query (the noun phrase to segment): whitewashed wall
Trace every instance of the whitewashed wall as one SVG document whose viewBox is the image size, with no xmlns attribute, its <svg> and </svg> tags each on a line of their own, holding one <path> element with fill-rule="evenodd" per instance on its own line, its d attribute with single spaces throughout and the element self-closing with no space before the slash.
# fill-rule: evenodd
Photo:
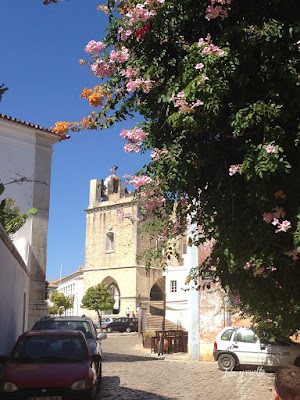
<svg viewBox="0 0 300 400">
<path fill-rule="evenodd" d="M 8 355 L 17 337 L 22 333 L 28 329 L 28 311 L 29 299 L 30 281 L 29 272 L 17 250 L 14 245 L 5 232 L 0 224 L 0 339 L 0 355 Z"/>
<path fill-rule="evenodd" d="M 34 207 L 38 210 L 37 215 L 29 217 L 25 225 L 14 235 L 12 239 L 31 275 L 29 301 L 29 328 L 33 325 L 36 320 L 47 313 L 45 298 L 45 284 L 47 253 L 47 234 L 49 210 L 52 149 L 53 144 L 61 140 L 59 136 L 43 128 L 18 121 L 0 114 L 0 181 L 4 184 L 5 190 L 0 199 L 10 197 L 15 200 L 15 205 L 20 207 L 22 213 Z"/>
<path fill-rule="evenodd" d="M 187 330 L 188 328 L 188 315 L 187 311 L 188 307 L 188 293 L 182 289 L 186 289 L 185 281 L 187 277 L 189 270 L 186 266 L 175 266 L 173 267 L 167 267 L 165 272 L 162 274 L 165 276 L 166 304 L 167 307 L 166 312 L 166 319 L 178 325 Z M 176 281 L 177 287 L 177 292 L 171 292 L 171 281 Z"/>
</svg>

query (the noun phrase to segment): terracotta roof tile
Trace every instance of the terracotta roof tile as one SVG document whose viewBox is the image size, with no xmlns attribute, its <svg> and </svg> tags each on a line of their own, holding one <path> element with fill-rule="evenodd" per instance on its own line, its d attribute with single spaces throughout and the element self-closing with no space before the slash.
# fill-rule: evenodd
<svg viewBox="0 0 300 400">
<path fill-rule="evenodd" d="M 49 129 L 36 124 L 32 124 L 32 123 L 20 120 L 16 118 L 11 117 L 0 113 L 0 118 L 17 123 L 30 127 L 41 130 L 41 131 L 48 132 L 57 136 L 58 136 L 63 140 L 70 138 L 70 136 L 64 134 L 62 135 Z"/>
<path fill-rule="evenodd" d="M 49 286 L 51 285 L 55 285 L 60 283 L 60 279 L 62 281 L 68 278 L 70 278 L 74 275 L 80 275 L 78 274 L 83 273 L 83 268 L 79 268 L 79 269 L 72 273 L 66 276 L 53 280 L 49 281 Z"/>
</svg>

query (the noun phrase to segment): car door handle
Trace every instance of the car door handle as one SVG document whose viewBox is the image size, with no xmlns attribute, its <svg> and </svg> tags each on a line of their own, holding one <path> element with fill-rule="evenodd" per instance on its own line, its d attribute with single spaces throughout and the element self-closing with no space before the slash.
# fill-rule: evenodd
<svg viewBox="0 0 300 400">
<path fill-rule="evenodd" d="M 237 344 L 233 344 L 232 348 L 233 347 L 234 348 L 238 348 L 238 345 Z"/>
</svg>

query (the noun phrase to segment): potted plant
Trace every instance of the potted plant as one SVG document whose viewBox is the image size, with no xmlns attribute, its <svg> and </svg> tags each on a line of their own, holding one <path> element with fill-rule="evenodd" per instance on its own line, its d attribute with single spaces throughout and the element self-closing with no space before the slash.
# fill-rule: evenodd
<svg viewBox="0 0 300 400">
<path fill-rule="evenodd" d="M 143 332 L 143 347 L 146 348 L 151 348 L 151 341 L 152 337 L 156 334 L 154 332 L 149 330 L 150 331 L 147 331 Z"/>
</svg>

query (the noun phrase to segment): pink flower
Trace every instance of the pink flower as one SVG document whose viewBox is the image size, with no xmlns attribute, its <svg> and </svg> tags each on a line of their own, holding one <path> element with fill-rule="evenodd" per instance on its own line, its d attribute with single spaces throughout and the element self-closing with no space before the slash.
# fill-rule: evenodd
<svg viewBox="0 0 300 400">
<path fill-rule="evenodd" d="M 185 97 L 185 93 L 184 92 L 180 92 L 177 94 L 177 98 L 184 99 Z"/>
<path fill-rule="evenodd" d="M 132 28 L 125 30 L 124 28 L 120 27 L 118 31 L 119 34 L 121 38 L 121 42 L 122 40 L 123 42 L 127 40 L 133 33 L 133 29 Z"/>
<path fill-rule="evenodd" d="M 249 270 L 251 266 L 252 265 L 248 262 L 246 262 L 244 266 L 245 271 L 246 270 Z"/>
<path fill-rule="evenodd" d="M 127 67 L 125 71 L 124 69 L 122 72 L 122 75 L 128 78 L 135 78 L 137 76 L 138 72 L 138 71 L 137 67 Z"/>
<path fill-rule="evenodd" d="M 199 48 L 207 44 L 207 42 L 202 38 L 200 38 L 198 42 L 198 46 Z"/>
<path fill-rule="evenodd" d="M 231 165 L 229 169 L 229 175 L 232 176 L 234 175 L 239 171 L 240 167 L 242 164 L 237 164 L 235 165 Z"/>
<path fill-rule="evenodd" d="M 140 188 L 142 186 L 151 183 L 152 179 L 150 177 L 146 176 L 135 176 L 130 182 L 134 187 L 136 190 Z"/>
<path fill-rule="evenodd" d="M 279 220 L 276 218 L 274 218 L 272 222 L 272 226 L 273 225 L 275 226 L 279 224 Z"/>
<path fill-rule="evenodd" d="M 191 107 L 189 108 L 194 109 L 194 108 L 199 106 L 204 104 L 203 103 L 202 101 L 198 99 L 196 102 L 192 103 Z"/>
<path fill-rule="evenodd" d="M 143 140 L 147 137 L 148 134 L 140 128 L 136 127 L 134 129 L 128 130 L 123 129 L 120 133 L 120 135 L 130 143 L 133 144 L 135 144 Z"/>
<path fill-rule="evenodd" d="M 101 41 L 97 42 L 93 40 L 91 40 L 85 47 L 85 53 L 86 51 L 89 55 L 90 54 L 94 52 L 96 53 L 101 51 L 105 46 Z"/>
<path fill-rule="evenodd" d="M 137 145 L 125 144 L 124 147 L 125 152 L 139 152 L 140 148 L 141 147 Z"/>
<path fill-rule="evenodd" d="M 204 64 L 202 63 L 198 63 L 197 65 L 196 63 L 195 69 L 200 69 L 200 70 L 204 68 Z"/>
<path fill-rule="evenodd" d="M 93 73 L 94 76 L 101 78 L 105 77 L 109 77 L 113 74 L 114 70 L 110 63 L 106 62 L 101 59 L 97 59 L 97 61 L 90 65 L 90 68 Z"/>
<path fill-rule="evenodd" d="M 158 160 L 160 159 L 159 152 L 157 150 L 153 150 L 150 155 L 150 157 L 157 161 Z"/>
<path fill-rule="evenodd" d="M 201 51 L 201 55 L 203 55 L 210 54 L 212 51 L 210 46 L 208 46 L 204 47 L 205 48 Z"/>
<path fill-rule="evenodd" d="M 112 50 L 110 54 L 110 61 L 113 62 L 123 63 L 129 60 L 130 59 L 129 50 L 123 46 L 121 49 L 121 50 L 116 51 Z"/>
<path fill-rule="evenodd" d="M 128 83 L 127 81 L 126 88 L 129 93 L 133 92 L 138 89 L 140 89 L 145 93 L 149 93 L 153 85 L 153 81 L 149 79 L 143 80 L 145 79 L 139 79 L 139 78 L 134 80 L 130 79 Z"/>
<path fill-rule="evenodd" d="M 277 228 L 278 228 L 275 232 L 275 233 L 282 232 L 280 231 L 285 232 L 287 231 L 287 230 L 291 228 L 291 223 L 289 221 L 285 220 L 281 223 L 278 223 Z"/>
<path fill-rule="evenodd" d="M 276 151 L 276 147 L 272 145 L 267 145 L 266 148 L 266 152 L 269 153 L 275 153 Z"/>
</svg>

